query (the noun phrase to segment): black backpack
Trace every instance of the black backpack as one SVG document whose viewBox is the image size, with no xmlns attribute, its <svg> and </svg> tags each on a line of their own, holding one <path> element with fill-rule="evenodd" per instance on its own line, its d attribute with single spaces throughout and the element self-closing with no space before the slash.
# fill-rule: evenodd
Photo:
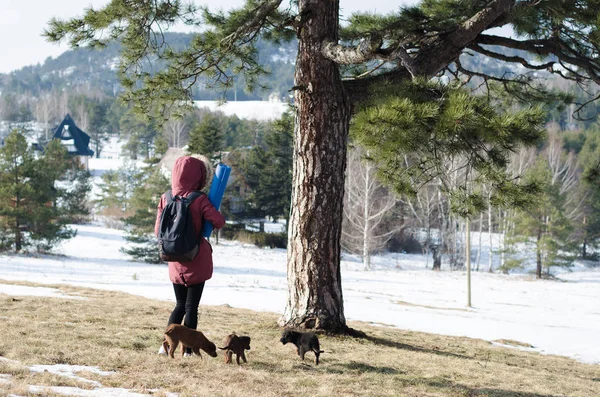
<svg viewBox="0 0 600 397">
<path fill-rule="evenodd" d="M 161 260 L 173 262 L 189 262 L 195 257 L 198 251 L 202 233 L 196 233 L 193 222 L 193 218 L 189 208 L 193 201 L 204 193 L 198 191 L 194 191 L 184 198 L 177 195 L 173 196 L 171 190 L 165 192 L 166 200 L 166 204 L 161 213 L 158 237 L 160 256 Z"/>
</svg>

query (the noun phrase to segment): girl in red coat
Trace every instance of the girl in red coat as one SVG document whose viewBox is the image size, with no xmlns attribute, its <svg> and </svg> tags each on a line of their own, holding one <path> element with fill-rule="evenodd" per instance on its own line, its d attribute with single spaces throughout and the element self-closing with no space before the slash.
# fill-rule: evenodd
<svg viewBox="0 0 600 397">
<path fill-rule="evenodd" d="M 184 326 L 196 330 L 198 319 L 198 308 L 205 282 L 211 278 L 213 270 L 212 248 L 205 238 L 201 236 L 198 253 L 191 262 L 168 262 L 169 276 L 174 288 L 176 304 L 168 320 L 168 324 L 176 323 L 181 324 L 185 316 Z M 199 191 L 205 187 L 207 180 L 207 164 L 196 157 L 184 156 L 177 159 L 173 168 L 171 182 L 172 195 L 186 197 L 193 191 Z M 194 229 L 200 235 L 203 219 L 211 222 L 215 229 L 221 229 L 225 224 L 224 217 L 210 202 L 207 196 L 204 194 L 194 200 L 189 207 L 193 217 Z M 155 233 L 158 237 L 160 225 L 160 216 L 166 201 L 164 193 L 157 207 L 157 217 L 155 225 Z"/>
</svg>

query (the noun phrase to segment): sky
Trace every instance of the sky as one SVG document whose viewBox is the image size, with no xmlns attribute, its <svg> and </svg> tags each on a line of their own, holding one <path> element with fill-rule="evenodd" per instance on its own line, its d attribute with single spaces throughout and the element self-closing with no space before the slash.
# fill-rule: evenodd
<svg viewBox="0 0 600 397">
<path fill-rule="evenodd" d="M 0 73 L 7 73 L 25 66 L 41 63 L 49 56 L 56 57 L 69 48 L 66 44 L 55 44 L 47 42 L 42 34 L 50 19 L 54 17 L 64 19 L 81 16 L 84 9 L 90 7 L 99 8 L 110 2 L 106 0 L 0 0 L 0 46 L 2 53 L 0 60 Z M 416 3 L 418 0 L 371 0 L 366 3 L 361 0 L 341 0 L 342 15 L 347 16 L 356 11 L 369 11 L 386 12 L 396 10 L 402 5 Z M 219 0 L 220 7 L 226 10 L 243 4 L 243 0 Z M 204 4 L 205 0 L 195 0 L 196 4 Z"/>
</svg>

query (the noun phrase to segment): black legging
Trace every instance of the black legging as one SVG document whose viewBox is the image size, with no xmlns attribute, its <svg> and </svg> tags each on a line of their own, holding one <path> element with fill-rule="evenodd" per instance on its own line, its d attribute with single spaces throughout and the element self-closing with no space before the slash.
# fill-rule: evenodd
<svg viewBox="0 0 600 397">
<path fill-rule="evenodd" d="M 196 329 L 198 321 L 198 308 L 205 282 L 189 286 L 186 286 L 178 284 L 173 284 L 176 300 L 176 305 L 171 314 L 168 321 L 169 326 L 172 322 L 180 325 L 185 315 L 185 326 L 192 329 Z"/>
</svg>

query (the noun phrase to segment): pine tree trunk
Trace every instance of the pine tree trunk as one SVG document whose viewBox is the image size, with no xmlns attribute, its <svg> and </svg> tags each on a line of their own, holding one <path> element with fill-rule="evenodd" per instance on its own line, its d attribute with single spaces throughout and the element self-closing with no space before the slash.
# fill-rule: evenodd
<svg viewBox="0 0 600 397">
<path fill-rule="evenodd" d="M 437 252 L 433 252 L 433 270 L 441 270 L 441 263 L 442 255 L 446 246 L 447 242 L 446 234 L 448 227 L 447 215 L 442 197 L 441 190 L 438 190 L 438 194 L 439 212 L 441 219 L 440 223 L 439 238 L 439 246 Z"/>
<path fill-rule="evenodd" d="M 479 271 L 481 258 L 482 246 L 482 242 L 483 222 L 483 212 L 480 213 L 479 226 L 479 231 L 478 250 L 476 262 L 476 271 Z"/>
<path fill-rule="evenodd" d="M 499 219 L 501 219 L 502 228 L 502 232 L 501 247 L 500 252 L 501 250 L 501 258 L 500 262 L 502 263 L 500 265 L 503 269 L 505 264 L 506 258 L 506 241 L 508 229 L 507 219 L 509 215 L 505 212 L 504 211 L 504 216 L 502 216 L 502 211 L 499 211 Z"/>
<path fill-rule="evenodd" d="M 587 259 L 587 218 L 588 217 L 584 216 L 583 221 L 583 230 L 584 234 L 582 248 L 582 259 Z"/>
<path fill-rule="evenodd" d="M 346 163 L 346 149 L 350 116 L 350 105 L 342 84 L 338 66 L 321 55 L 321 43 L 325 40 L 338 40 L 338 1 L 300 0 L 298 6 L 303 19 L 298 36 L 299 41 L 295 77 L 295 95 L 296 117 L 294 140 L 293 186 L 288 244 L 287 270 L 288 278 L 288 298 L 285 311 L 280 321 L 280 326 L 314 328 L 342 332 L 347 330 L 343 307 L 340 265 L 341 248 L 340 244 L 344 190 L 344 175 Z"/>
<path fill-rule="evenodd" d="M 21 251 L 22 247 L 22 237 L 20 228 L 21 226 L 20 220 L 18 214 L 20 210 L 19 206 L 21 198 L 18 192 L 15 196 L 15 229 L 15 251 L 17 252 Z M 14 180 L 15 186 L 20 186 L 19 173 L 19 168 L 16 159 L 14 161 L 14 170 L 15 168 Z"/>
<path fill-rule="evenodd" d="M 16 217 L 15 222 L 15 251 L 17 252 L 21 251 L 22 247 L 22 237 L 20 227 L 21 226 L 18 217 Z"/>
<path fill-rule="evenodd" d="M 542 267 L 541 246 L 541 242 L 542 232 L 541 225 L 538 230 L 536 244 L 536 277 L 539 279 L 543 278 L 542 277 Z"/>
<path fill-rule="evenodd" d="M 436 271 L 440 271 L 441 269 L 441 246 L 439 247 L 432 247 L 431 252 L 432 250 L 433 259 L 433 263 L 432 270 Z"/>
</svg>

